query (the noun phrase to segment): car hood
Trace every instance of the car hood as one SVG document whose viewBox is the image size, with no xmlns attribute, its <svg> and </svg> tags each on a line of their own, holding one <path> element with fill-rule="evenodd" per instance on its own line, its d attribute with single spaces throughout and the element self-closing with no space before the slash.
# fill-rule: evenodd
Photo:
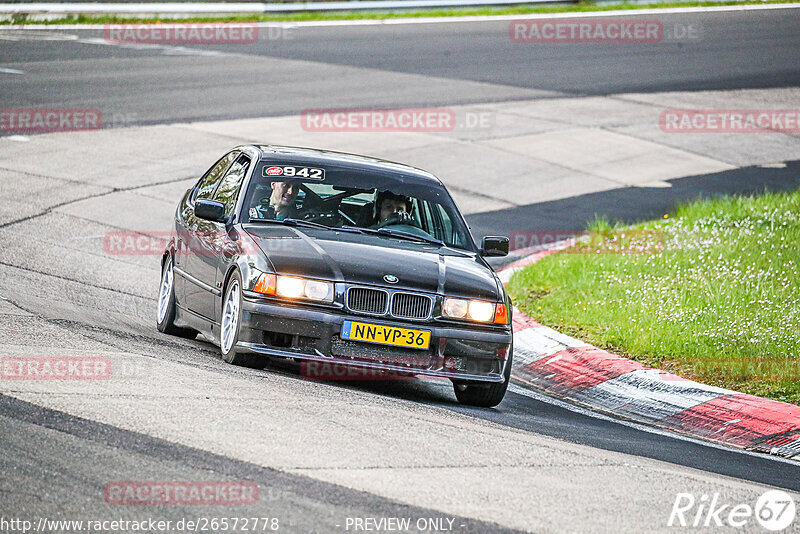
<svg viewBox="0 0 800 534">
<path fill-rule="evenodd" d="M 392 238 L 364 234 L 279 226 L 248 225 L 245 229 L 254 239 L 277 273 L 294 275 L 359 284 L 372 285 L 491 300 L 502 299 L 494 273 L 473 253 Z M 399 278 L 396 284 L 388 284 L 384 278 L 387 274 Z"/>
</svg>

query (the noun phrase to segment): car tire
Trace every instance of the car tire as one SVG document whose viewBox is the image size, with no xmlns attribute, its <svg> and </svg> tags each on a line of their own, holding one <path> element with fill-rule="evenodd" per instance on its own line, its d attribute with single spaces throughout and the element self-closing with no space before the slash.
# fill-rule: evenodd
<svg viewBox="0 0 800 534">
<path fill-rule="evenodd" d="M 499 383 L 481 384 L 453 381 L 454 392 L 459 403 L 464 405 L 489 408 L 496 406 L 503 400 L 509 384 L 510 378 L 513 354 L 513 346 L 509 348 L 509 354 L 504 373 L 504 381 Z"/>
<path fill-rule="evenodd" d="M 174 290 L 174 273 L 172 256 L 170 254 L 163 263 L 161 281 L 157 305 L 157 327 L 160 332 L 189 339 L 194 339 L 198 333 L 194 329 L 177 327 L 174 323 L 176 312 L 176 304 Z"/>
<path fill-rule="evenodd" d="M 238 342 L 241 325 L 242 281 L 239 271 L 235 271 L 227 282 L 222 303 L 222 312 L 220 324 L 220 347 L 223 361 L 234 365 L 253 368 L 263 368 L 265 364 L 263 356 L 238 352 L 236 346 Z"/>
</svg>

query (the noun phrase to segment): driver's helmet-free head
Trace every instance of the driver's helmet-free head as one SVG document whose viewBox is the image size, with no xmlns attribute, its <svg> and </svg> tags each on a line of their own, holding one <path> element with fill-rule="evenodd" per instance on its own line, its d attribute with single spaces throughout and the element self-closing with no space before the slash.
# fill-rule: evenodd
<svg viewBox="0 0 800 534">
<path fill-rule="evenodd" d="M 405 202 L 407 209 L 406 211 L 410 213 L 412 209 L 412 199 L 408 196 L 397 194 L 387 190 L 388 191 L 379 191 L 376 197 L 373 216 L 376 222 L 380 220 L 381 207 L 384 201 L 389 200 L 395 200 Z"/>
</svg>

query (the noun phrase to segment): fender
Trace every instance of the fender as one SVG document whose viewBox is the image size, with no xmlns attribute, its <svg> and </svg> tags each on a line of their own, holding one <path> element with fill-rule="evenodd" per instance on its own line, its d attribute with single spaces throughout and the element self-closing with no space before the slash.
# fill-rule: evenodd
<svg viewBox="0 0 800 534">
<path fill-rule="evenodd" d="M 226 250 L 222 250 L 223 264 L 218 272 L 218 283 L 222 292 L 220 296 L 216 298 L 216 313 L 215 320 L 218 325 L 221 317 L 222 300 L 225 294 L 229 280 L 234 271 L 238 270 L 241 274 L 244 290 L 253 288 L 261 274 L 274 272 L 274 268 L 268 258 L 260 249 L 255 241 L 238 225 L 234 225 L 227 232 L 228 240 Z"/>
</svg>

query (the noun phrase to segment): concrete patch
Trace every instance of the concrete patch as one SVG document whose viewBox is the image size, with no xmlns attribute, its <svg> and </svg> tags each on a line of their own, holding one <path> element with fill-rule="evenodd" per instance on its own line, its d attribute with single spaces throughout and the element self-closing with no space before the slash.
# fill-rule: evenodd
<svg viewBox="0 0 800 534">
<path fill-rule="evenodd" d="M 621 185 L 633 185 L 659 180 L 667 180 L 691 175 L 715 172 L 734 168 L 732 165 L 694 154 L 670 148 L 651 142 L 595 128 L 587 129 L 582 128 L 555 132 L 517 137 L 489 142 L 505 150 L 561 165 L 588 175 L 598 176 L 615 182 Z"/>
</svg>

